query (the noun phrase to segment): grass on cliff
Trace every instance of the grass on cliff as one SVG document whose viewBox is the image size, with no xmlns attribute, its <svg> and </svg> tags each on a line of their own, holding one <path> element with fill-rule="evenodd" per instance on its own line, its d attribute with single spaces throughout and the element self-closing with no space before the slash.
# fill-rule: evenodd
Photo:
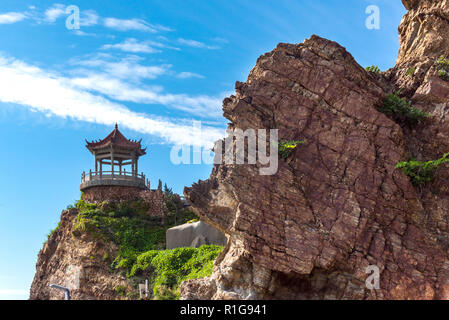
<svg viewBox="0 0 449 320">
<path fill-rule="evenodd" d="M 416 159 L 411 159 L 408 161 L 400 162 L 394 167 L 402 169 L 403 173 L 409 176 L 413 185 L 417 186 L 425 184 L 433 180 L 437 169 L 443 164 L 449 162 L 449 151 L 439 159 L 425 162 L 414 160 Z"/>
<path fill-rule="evenodd" d="M 106 241 L 111 241 L 115 243 L 119 246 L 119 250 L 111 265 L 112 268 L 126 268 L 132 266 L 140 253 L 152 250 L 159 250 L 165 248 L 165 238 L 166 230 L 174 225 L 172 224 L 162 225 L 156 220 L 147 214 L 148 207 L 144 201 L 126 201 L 118 203 L 110 202 L 104 202 L 97 204 L 90 204 L 80 200 L 75 204 L 79 211 L 72 233 L 76 236 L 82 233 L 88 233 L 94 237 Z M 195 217 L 192 211 L 183 209 L 179 215 L 178 222 L 182 224 Z"/>
<path fill-rule="evenodd" d="M 378 108 L 381 112 L 391 117 L 400 124 L 404 124 L 406 125 L 413 126 L 419 123 L 424 119 L 431 115 L 418 109 L 413 108 L 410 101 L 405 98 L 399 97 L 400 91 L 387 95 L 384 100 L 383 105 Z"/>
<path fill-rule="evenodd" d="M 365 68 L 367 70 L 365 71 L 372 72 L 378 74 L 382 73 L 381 72 L 381 71 L 378 66 L 373 65 Z"/>
<path fill-rule="evenodd" d="M 223 250 L 223 246 L 213 245 L 204 245 L 199 248 L 191 248 L 189 247 L 158 251 L 159 250 L 151 250 L 143 253 L 138 256 L 135 263 L 128 269 L 127 276 L 132 277 L 138 276 L 142 278 L 148 279 L 153 289 L 153 298 L 160 300 L 175 299 L 179 299 L 179 285 L 186 280 L 206 277 L 211 275 L 214 261 L 218 255 Z"/>
<path fill-rule="evenodd" d="M 80 200 L 75 204 L 79 212 L 72 232 L 75 237 L 86 233 L 97 239 L 107 242 L 111 241 L 118 245 L 119 249 L 115 257 L 105 256 L 102 260 L 110 263 L 111 271 L 117 270 L 122 272 L 133 282 L 139 281 L 143 283 L 144 279 L 149 279 L 153 289 L 153 299 L 179 299 L 179 284 L 185 280 L 209 276 L 212 271 L 214 260 L 223 248 L 222 246 L 208 245 L 197 248 L 179 248 L 165 251 L 165 242 L 166 230 L 177 224 L 183 224 L 197 217 L 189 210 L 178 207 L 176 213 L 168 214 L 168 221 L 167 225 L 162 225 L 147 214 L 148 207 L 144 201 L 127 201 L 118 203 L 106 202 L 95 204 L 90 204 Z M 172 203 L 167 206 L 169 210 L 175 210 Z"/>
</svg>

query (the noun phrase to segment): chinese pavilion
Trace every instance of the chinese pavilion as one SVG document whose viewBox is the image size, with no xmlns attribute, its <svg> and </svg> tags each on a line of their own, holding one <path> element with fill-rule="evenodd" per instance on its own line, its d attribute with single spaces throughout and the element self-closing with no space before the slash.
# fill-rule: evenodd
<svg viewBox="0 0 449 320">
<path fill-rule="evenodd" d="M 95 171 L 83 172 L 80 190 L 83 191 L 89 188 L 99 186 L 111 186 L 134 187 L 141 189 L 149 189 L 149 182 L 143 173 L 138 173 L 138 158 L 146 154 L 146 150 L 141 147 L 141 141 L 131 140 L 127 139 L 118 129 L 118 125 L 116 123 L 114 130 L 105 138 L 99 141 L 94 141 L 90 142 L 86 140 L 86 147 L 95 156 Z"/>
</svg>

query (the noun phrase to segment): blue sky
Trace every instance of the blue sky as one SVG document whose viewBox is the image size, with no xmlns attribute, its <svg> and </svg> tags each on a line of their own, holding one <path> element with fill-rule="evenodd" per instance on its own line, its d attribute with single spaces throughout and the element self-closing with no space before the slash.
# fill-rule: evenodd
<svg viewBox="0 0 449 320">
<path fill-rule="evenodd" d="M 127 138 L 142 140 L 149 152 L 140 160 L 139 167 L 151 180 L 154 187 L 160 179 L 181 194 L 183 187 L 210 176 L 210 165 L 175 165 L 170 162 L 170 148 L 177 143 L 206 146 L 223 135 L 227 120 L 221 116 L 221 100 L 233 92 L 235 81 L 244 81 L 259 55 L 271 50 L 280 42 L 298 43 L 315 34 L 338 42 L 349 50 L 362 66 L 378 65 L 383 71 L 393 66 L 399 49 L 397 28 L 405 11 L 400 1 L 382 0 L 340 0 L 220 1 L 163 0 L 131 1 L 127 0 L 49 1 L 2 0 L 0 6 L 0 165 L 2 180 L 0 187 L 0 299 L 26 299 L 34 275 L 36 259 L 48 232 L 58 223 L 61 210 L 79 198 L 80 173 L 93 167 L 93 160 L 83 140 L 104 138 L 113 128 L 115 121 Z M 380 30 L 368 30 L 365 26 L 367 5 L 377 5 L 380 9 Z M 66 8 L 75 4 L 81 11 L 80 30 L 66 29 Z M 194 119 L 202 122 L 202 135 L 190 130 Z"/>
</svg>

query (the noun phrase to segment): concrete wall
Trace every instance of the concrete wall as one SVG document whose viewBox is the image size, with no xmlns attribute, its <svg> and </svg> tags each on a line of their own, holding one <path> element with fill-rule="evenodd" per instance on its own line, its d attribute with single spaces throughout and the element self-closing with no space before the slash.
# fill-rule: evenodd
<svg viewBox="0 0 449 320">
<path fill-rule="evenodd" d="M 207 224 L 201 221 L 198 222 L 185 224 L 168 229 L 166 233 L 166 248 L 171 249 L 181 247 L 198 247 L 204 244 L 226 245 L 227 241 L 226 236 L 222 232 Z"/>
</svg>

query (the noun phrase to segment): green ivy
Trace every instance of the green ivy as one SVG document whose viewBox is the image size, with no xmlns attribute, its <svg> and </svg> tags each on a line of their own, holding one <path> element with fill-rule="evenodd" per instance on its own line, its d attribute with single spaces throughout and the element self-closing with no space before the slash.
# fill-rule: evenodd
<svg viewBox="0 0 449 320">
<path fill-rule="evenodd" d="M 418 109 L 412 108 L 411 102 L 399 96 L 400 91 L 387 95 L 384 100 L 383 105 L 378 108 L 381 112 L 387 115 L 392 117 L 395 121 L 401 124 L 406 124 L 412 126 L 417 124 L 430 115 Z"/>
<path fill-rule="evenodd" d="M 288 158 L 291 154 L 296 148 L 299 144 L 302 144 L 306 142 L 305 140 L 300 140 L 302 141 L 287 141 L 279 142 L 278 149 L 279 155 L 284 159 Z"/>
<path fill-rule="evenodd" d="M 423 162 L 412 159 L 408 161 L 404 162 L 400 162 L 394 167 L 402 169 L 403 173 L 407 174 L 410 178 L 413 185 L 416 186 L 425 184 L 433 180 L 435 173 L 439 166 L 444 163 L 449 162 L 448 155 L 449 157 L 449 152 L 445 154 L 439 159 L 431 161 Z"/>
</svg>

